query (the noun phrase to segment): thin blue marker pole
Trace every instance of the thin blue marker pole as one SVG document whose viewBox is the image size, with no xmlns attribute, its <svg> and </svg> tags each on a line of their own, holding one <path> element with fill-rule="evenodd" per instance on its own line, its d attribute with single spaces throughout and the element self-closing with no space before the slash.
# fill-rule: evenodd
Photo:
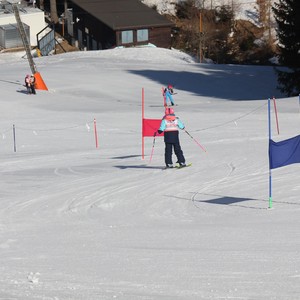
<svg viewBox="0 0 300 300">
<path fill-rule="evenodd" d="M 270 162 L 269 164 L 269 208 L 272 208 L 272 175 L 270 166 Z M 269 135 L 269 143 L 271 139 L 271 120 L 270 103 L 271 101 L 269 97 L 268 102 L 268 113 Z"/>
</svg>

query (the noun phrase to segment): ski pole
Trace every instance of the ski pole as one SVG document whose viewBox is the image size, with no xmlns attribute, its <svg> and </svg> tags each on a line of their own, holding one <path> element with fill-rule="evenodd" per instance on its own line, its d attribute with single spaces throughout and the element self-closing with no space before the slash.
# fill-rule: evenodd
<svg viewBox="0 0 300 300">
<path fill-rule="evenodd" d="M 151 152 L 150 159 L 149 163 L 151 163 L 153 154 L 154 153 L 154 149 L 156 136 L 157 133 L 155 131 L 154 136 L 153 143 Z"/>
<path fill-rule="evenodd" d="M 185 128 L 184 130 L 196 143 L 205 153 L 206 151 L 206 149 L 192 136 L 191 135 Z"/>
</svg>

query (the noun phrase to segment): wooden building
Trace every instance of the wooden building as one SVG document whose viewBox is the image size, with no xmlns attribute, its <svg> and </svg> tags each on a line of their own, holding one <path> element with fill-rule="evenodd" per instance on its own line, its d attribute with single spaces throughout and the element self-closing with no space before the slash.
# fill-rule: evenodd
<svg viewBox="0 0 300 300">
<path fill-rule="evenodd" d="M 139 0 L 68 0 L 64 16 L 64 21 L 66 25 L 66 31 L 73 42 L 72 43 L 82 49 L 91 50 L 105 49 L 122 46 L 128 47 L 149 44 L 153 44 L 158 47 L 166 48 L 170 48 L 171 44 L 171 30 L 174 24 L 154 10 L 146 6 Z"/>
</svg>

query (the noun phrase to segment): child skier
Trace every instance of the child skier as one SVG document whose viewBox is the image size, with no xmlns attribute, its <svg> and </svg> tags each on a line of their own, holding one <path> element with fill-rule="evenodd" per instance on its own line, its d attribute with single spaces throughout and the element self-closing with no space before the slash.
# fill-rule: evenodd
<svg viewBox="0 0 300 300">
<path fill-rule="evenodd" d="M 165 115 L 162 120 L 158 132 L 160 135 L 164 131 L 165 153 L 165 163 L 167 168 L 173 168 L 172 156 L 172 152 L 173 148 L 177 159 L 177 164 L 178 162 L 181 168 L 186 166 L 185 162 L 185 158 L 182 151 L 179 140 L 179 132 L 178 128 L 183 129 L 185 128 L 184 124 L 180 120 L 180 119 L 176 117 L 173 108 L 165 108 Z"/>
<path fill-rule="evenodd" d="M 168 104 L 168 100 L 170 103 L 170 105 L 174 106 L 174 101 L 173 97 L 174 93 L 173 90 L 173 86 L 169 84 L 164 90 L 163 93 L 164 101 L 164 105 L 167 106 Z"/>
<path fill-rule="evenodd" d="M 34 75 L 31 75 L 30 80 L 30 84 L 31 92 L 32 94 L 36 94 L 35 85 L 35 79 Z"/>
</svg>

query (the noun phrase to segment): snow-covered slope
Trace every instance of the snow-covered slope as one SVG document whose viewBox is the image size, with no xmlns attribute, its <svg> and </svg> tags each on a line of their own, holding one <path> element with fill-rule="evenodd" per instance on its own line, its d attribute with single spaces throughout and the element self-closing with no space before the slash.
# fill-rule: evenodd
<svg viewBox="0 0 300 300">
<path fill-rule="evenodd" d="M 0 89 L 0 133 L 0 299 L 28 300 L 39 299 L 47 300 L 118 299 L 128 300 L 221 299 L 299 299 L 300 290 L 299 279 L 300 266 L 299 241 L 299 164 L 273 170 L 273 210 L 268 210 L 268 136 L 267 97 L 281 97 L 276 88 L 276 78 L 273 69 L 269 67 L 222 65 L 201 65 L 193 62 L 190 57 L 177 51 L 154 48 L 138 48 L 72 53 L 35 59 L 37 67 L 49 89 L 32 96 L 24 94 L 23 79 L 29 68 L 21 54 L 0 54 Z M 164 144 L 162 138 L 156 138 L 152 162 L 150 158 L 154 138 L 145 138 L 145 159 L 141 158 L 141 105 L 142 87 L 145 92 L 145 118 L 162 118 L 164 112 L 161 87 L 169 83 L 175 85 L 176 114 L 181 118 L 192 138 L 182 131 L 180 137 L 186 160 L 193 163 L 192 167 L 179 170 L 164 170 Z M 275 141 L 299 134 L 299 103 L 297 98 L 277 99 L 280 130 L 279 137 L 274 126 L 272 131 Z M 99 139 L 99 149 L 95 146 L 94 119 Z M 203 152 L 195 140 L 205 147 L 208 152 Z"/>
</svg>

